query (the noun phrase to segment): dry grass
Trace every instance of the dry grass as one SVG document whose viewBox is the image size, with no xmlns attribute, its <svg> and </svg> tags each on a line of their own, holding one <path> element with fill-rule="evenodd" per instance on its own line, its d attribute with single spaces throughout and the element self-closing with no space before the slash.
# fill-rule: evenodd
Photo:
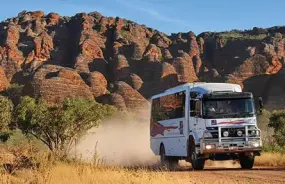
<svg viewBox="0 0 285 184">
<path fill-rule="evenodd" d="M 0 183 L 7 184 L 86 184 L 146 184 L 158 184 L 162 183 L 166 184 L 195 183 L 208 183 L 215 177 L 216 183 L 231 183 L 236 180 L 235 183 L 247 183 L 251 176 L 237 179 L 233 176 L 227 176 L 227 178 L 220 177 L 219 175 L 211 174 L 209 176 L 202 172 L 191 172 L 189 168 L 190 164 L 182 162 L 181 165 L 184 166 L 183 172 L 172 173 L 159 170 L 154 170 L 143 168 L 131 168 L 114 167 L 100 166 L 92 164 L 86 164 L 73 162 L 69 163 L 55 162 L 52 164 L 46 159 L 42 159 L 41 162 L 40 167 L 32 169 L 19 169 L 11 174 L 7 173 L 3 168 L 0 168 Z M 256 157 L 256 166 L 263 166 L 265 167 L 274 166 L 278 167 L 285 166 L 285 155 L 278 153 L 262 153 L 261 157 Z M 225 161 L 227 162 L 215 162 L 207 161 L 206 167 L 211 168 L 240 168 L 239 164 L 236 162 Z M 7 162 L 8 157 L 4 156 L 5 151 L 0 152 L 0 163 Z M 244 172 L 233 171 L 238 173 L 242 173 Z"/>
<path fill-rule="evenodd" d="M 262 156 L 256 157 L 255 161 L 255 165 L 258 166 L 269 166 L 278 167 L 285 166 L 285 154 L 277 153 L 276 153 L 265 152 L 260 155 Z"/>
<path fill-rule="evenodd" d="M 35 170 L 29 169 L 20 170 L 11 175 L 0 170 L 0 183 L 7 184 L 83 184 L 158 184 L 162 183 L 167 184 L 202 183 L 258 183 L 262 174 L 259 174 L 261 176 L 255 176 L 243 171 L 232 170 L 204 172 L 192 172 L 188 169 L 183 172 L 167 172 L 156 170 L 157 171 L 142 168 L 138 169 L 130 169 L 115 167 L 96 167 L 86 164 L 76 164 L 58 163 L 56 165 Z M 258 174 L 257 171 L 253 174 Z"/>
<path fill-rule="evenodd" d="M 102 168 L 94 167 L 90 165 L 74 164 L 59 164 L 45 171 L 23 170 L 18 172 L 14 175 L 9 175 L 2 172 L 0 178 L 0 183 L 12 184 L 15 183 L 23 183 L 51 184 L 102 184 L 126 184 L 130 183 L 135 184 L 143 184 L 147 183 L 152 184 L 158 184 L 163 183 L 167 184 L 174 183 L 182 183 L 184 182 L 173 178 L 165 172 L 153 172 L 143 169 L 134 170 L 121 168 Z"/>
</svg>

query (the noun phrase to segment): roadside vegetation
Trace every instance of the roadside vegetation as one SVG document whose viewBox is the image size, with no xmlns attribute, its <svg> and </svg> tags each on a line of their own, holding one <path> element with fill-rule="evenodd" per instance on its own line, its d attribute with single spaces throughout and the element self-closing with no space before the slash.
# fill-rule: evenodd
<svg viewBox="0 0 285 184">
<path fill-rule="evenodd" d="M 97 153 L 94 153 L 93 159 L 90 163 L 85 163 L 78 159 L 68 157 L 68 154 L 77 140 L 83 137 L 87 133 L 89 129 L 99 126 L 103 121 L 114 116 L 119 114 L 114 107 L 97 103 L 93 101 L 82 99 L 68 99 L 55 105 L 50 105 L 40 99 L 37 100 L 30 97 L 21 97 L 18 104 L 13 103 L 8 97 L 0 96 L 0 162 L 1 166 L 0 171 L 0 183 L 103 183 L 183 183 L 158 169 L 154 171 L 150 169 L 144 168 L 134 169 L 119 167 L 110 167 L 101 162 Z M 278 110 L 272 112 L 264 111 L 263 114 L 258 116 L 258 125 L 262 130 L 263 134 L 264 150 L 261 156 L 256 158 L 255 166 L 285 166 L 285 110 Z"/>
<path fill-rule="evenodd" d="M 99 125 L 100 121 L 108 117 L 110 117 L 115 113 L 115 109 L 107 105 L 103 105 L 86 99 L 68 99 L 54 106 L 49 106 L 42 100 L 37 101 L 30 97 L 23 97 L 21 102 L 15 109 L 13 113 L 15 120 L 16 127 L 20 129 L 25 135 L 31 135 L 33 136 L 47 146 L 52 153 L 59 157 L 65 157 L 77 140 L 85 135 L 90 129 Z"/>
</svg>

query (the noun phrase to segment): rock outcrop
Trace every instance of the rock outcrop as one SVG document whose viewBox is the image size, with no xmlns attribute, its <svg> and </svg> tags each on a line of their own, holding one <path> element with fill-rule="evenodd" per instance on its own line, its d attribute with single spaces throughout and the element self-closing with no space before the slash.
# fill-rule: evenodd
<svg viewBox="0 0 285 184">
<path fill-rule="evenodd" d="M 174 68 L 175 68 L 178 75 L 178 81 L 182 83 L 193 82 L 198 80 L 198 78 L 195 72 L 195 70 L 192 59 L 191 58 L 187 53 L 181 52 L 179 57 L 178 57 L 174 59 L 173 64 Z"/>
<path fill-rule="evenodd" d="M 123 55 L 119 55 L 115 57 L 114 62 L 113 69 L 114 77 L 115 81 L 123 80 L 127 78 L 129 75 L 130 77 L 130 71 L 129 64 L 125 56 Z"/>
<path fill-rule="evenodd" d="M 46 100 L 50 104 L 55 104 L 60 101 L 64 100 L 66 98 L 81 98 L 94 99 L 93 95 L 89 89 L 89 87 L 83 80 L 77 72 L 71 69 L 52 65 L 45 65 L 39 69 L 34 75 L 32 79 L 24 88 L 24 95 L 28 95 L 37 98 L 41 98 Z"/>
<path fill-rule="evenodd" d="M 244 31 L 235 31 L 216 33 L 206 32 L 196 36 L 193 32 L 182 33 L 167 35 L 158 31 L 125 19 L 120 18 L 106 17 L 98 12 L 80 13 L 70 17 L 63 17 L 56 13 L 45 13 L 41 11 L 29 12 L 23 11 L 16 17 L 8 19 L 0 23 L 0 91 L 6 90 L 11 84 L 16 83 L 25 85 L 23 95 L 27 94 L 39 98 L 44 98 L 51 104 L 68 97 L 83 97 L 105 103 L 114 105 L 120 109 L 130 111 L 149 108 L 147 99 L 153 95 L 180 84 L 195 81 L 239 83 L 245 90 L 251 91 L 257 96 L 263 96 L 265 100 L 265 105 L 272 107 L 278 98 L 283 98 L 283 90 L 276 86 L 281 86 L 285 61 L 284 39 L 285 31 L 284 27 L 274 27 L 266 29 L 260 28 Z M 280 103 L 273 108 L 284 107 Z"/>
<path fill-rule="evenodd" d="M 111 105 L 113 105 L 119 109 L 119 110 L 123 111 L 127 111 L 127 109 L 126 104 L 124 99 L 121 95 L 116 93 L 112 93 L 110 97 Z"/>
<path fill-rule="evenodd" d="M 119 81 L 121 82 L 116 82 L 114 85 L 113 92 L 118 94 L 121 95 L 124 100 L 125 103 L 128 110 L 132 111 L 136 111 L 138 112 L 143 111 L 147 111 L 148 107 L 149 108 L 147 100 L 138 92 L 135 90 L 130 86 L 127 83 L 123 82 Z"/>
<path fill-rule="evenodd" d="M 90 73 L 87 79 L 87 83 L 90 87 L 90 89 L 93 94 L 94 98 L 96 98 L 102 95 L 106 94 L 107 90 L 107 81 L 103 74 L 100 73 L 95 71 Z"/>
</svg>

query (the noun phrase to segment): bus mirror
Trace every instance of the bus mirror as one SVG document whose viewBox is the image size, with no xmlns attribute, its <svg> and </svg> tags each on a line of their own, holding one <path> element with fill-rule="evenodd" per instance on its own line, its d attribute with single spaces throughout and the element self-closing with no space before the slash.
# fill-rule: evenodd
<svg viewBox="0 0 285 184">
<path fill-rule="evenodd" d="M 259 111 L 261 115 L 263 111 L 263 101 L 262 97 L 260 97 L 258 98 L 259 104 Z"/>
</svg>

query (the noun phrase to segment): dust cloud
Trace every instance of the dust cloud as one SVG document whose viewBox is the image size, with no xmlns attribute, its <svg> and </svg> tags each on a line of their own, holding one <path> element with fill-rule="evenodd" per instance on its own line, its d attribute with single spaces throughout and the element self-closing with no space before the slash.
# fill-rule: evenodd
<svg viewBox="0 0 285 184">
<path fill-rule="evenodd" d="M 98 162 L 105 165 L 112 166 L 159 166 L 159 157 L 154 155 L 150 148 L 149 123 L 148 118 L 139 121 L 139 120 L 132 118 L 121 118 L 119 119 L 114 119 L 107 121 L 103 122 L 99 127 L 91 129 L 87 135 L 81 140 L 77 144 L 75 150 L 72 151 L 72 154 L 75 154 L 77 158 L 86 161 L 94 161 L 93 157 L 95 153 Z M 214 168 L 240 168 L 239 163 L 232 161 L 211 161 L 207 160 L 205 167 Z M 185 161 L 181 160 L 178 164 L 182 167 L 191 167 L 191 164 Z"/>
<path fill-rule="evenodd" d="M 205 165 L 205 167 L 220 168 L 240 168 L 240 165 L 238 161 L 231 160 L 227 160 L 225 161 L 207 161 Z"/>
<path fill-rule="evenodd" d="M 232 168 L 240 168 L 239 162 L 237 161 L 231 160 L 221 161 L 217 161 L 207 160 L 205 163 L 205 168 L 215 168 L 215 169 L 219 168 L 223 169 Z M 182 159 L 179 163 L 180 166 L 183 167 L 191 167 L 191 163 L 187 162 L 183 160 Z"/>
<path fill-rule="evenodd" d="M 126 166 L 134 165 L 147 166 L 156 164 L 158 160 L 158 157 L 154 155 L 150 148 L 149 126 L 149 122 L 146 120 L 140 121 L 128 118 L 124 118 L 124 120 L 120 119 L 114 119 L 103 123 L 100 127 L 90 130 L 89 134 L 77 143 L 76 148 L 76 156 L 81 158 L 83 160 L 92 160 L 95 152 L 98 158 L 102 163 L 107 165 Z"/>
</svg>

